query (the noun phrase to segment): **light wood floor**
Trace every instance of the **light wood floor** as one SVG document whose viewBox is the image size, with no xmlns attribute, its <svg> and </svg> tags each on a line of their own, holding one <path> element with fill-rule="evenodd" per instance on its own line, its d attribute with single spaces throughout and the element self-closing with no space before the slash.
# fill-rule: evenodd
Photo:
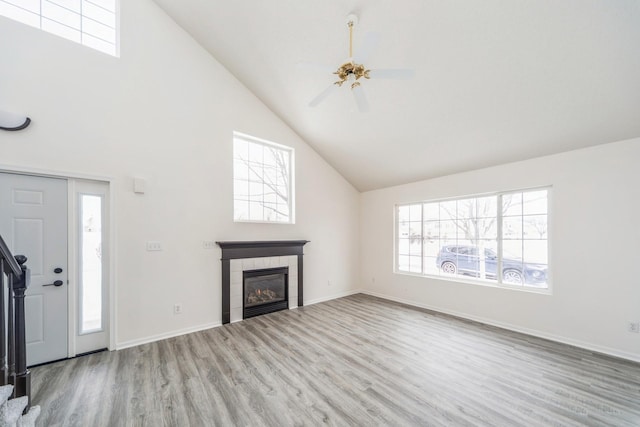
<svg viewBox="0 0 640 427">
<path fill-rule="evenodd" d="M 115 352 L 105 352 L 32 369 L 33 403 L 42 406 L 39 426 L 300 426 L 304 425 L 419 426 L 640 426 L 640 365 L 580 349 L 363 295 L 355 295 L 303 308 L 257 317 L 239 323 Z"/>
</svg>

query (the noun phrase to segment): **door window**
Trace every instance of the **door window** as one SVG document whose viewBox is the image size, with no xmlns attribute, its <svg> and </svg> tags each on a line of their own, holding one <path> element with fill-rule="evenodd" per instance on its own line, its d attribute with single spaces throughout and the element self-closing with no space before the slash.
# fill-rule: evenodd
<svg viewBox="0 0 640 427">
<path fill-rule="evenodd" d="M 79 262 L 80 268 L 80 311 L 79 315 L 80 323 L 79 334 L 89 333 L 103 330 L 103 304 L 102 243 L 102 196 L 98 195 L 80 194 L 80 205 L 81 219 L 79 237 L 80 235 L 80 258 Z"/>
</svg>

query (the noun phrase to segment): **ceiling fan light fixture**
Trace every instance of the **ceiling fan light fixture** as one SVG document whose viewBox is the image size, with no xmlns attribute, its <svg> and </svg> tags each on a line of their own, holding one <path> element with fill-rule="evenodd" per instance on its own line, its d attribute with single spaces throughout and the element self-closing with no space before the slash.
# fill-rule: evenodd
<svg viewBox="0 0 640 427">
<path fill-rule="evenodd" d="M 362 64 L 356 64 L 353 62 L 349 62 L 342 64 L 335 73 L 340 79 L 334 83 L 341 87 L 345 82 L 351 78 L 357 80 L 361 78 L 369 79 L 370 70 L 366 69 Z"/>
</svg>

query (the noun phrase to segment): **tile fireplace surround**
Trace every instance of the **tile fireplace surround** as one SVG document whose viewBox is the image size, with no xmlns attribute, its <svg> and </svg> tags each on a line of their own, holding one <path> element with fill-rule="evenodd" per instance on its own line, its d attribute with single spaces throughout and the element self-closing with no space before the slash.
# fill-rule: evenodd
<svg viewBox="0 0 640 427">
<path fill-rule="evenodd" d="M 243 320 L 243 271 L 281 267 L 288 267 L 289 271 L 288 293 L 289 297 L 289 308 L 299 307 L 303 306 L 303 246 L 309 241 L 305 240 L 278 240 L 274 241 L 224 241 L 216 242 L 222 249 L 222 324 Z"/>
</svg>

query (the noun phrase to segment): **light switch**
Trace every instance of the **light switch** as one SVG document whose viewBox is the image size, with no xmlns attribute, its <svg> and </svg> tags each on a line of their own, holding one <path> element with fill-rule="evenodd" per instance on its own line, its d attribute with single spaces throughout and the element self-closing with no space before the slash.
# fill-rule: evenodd
<svg viewBox="0 0 640 427">
<path fill-rule="evenodd" d="M 138 178 L 134 177 L 133 182 L 133 187 L 134 193 L 139 194 L 144 194 L 146 190 L 146 180 L 142 178 Z"/>
</svg>

